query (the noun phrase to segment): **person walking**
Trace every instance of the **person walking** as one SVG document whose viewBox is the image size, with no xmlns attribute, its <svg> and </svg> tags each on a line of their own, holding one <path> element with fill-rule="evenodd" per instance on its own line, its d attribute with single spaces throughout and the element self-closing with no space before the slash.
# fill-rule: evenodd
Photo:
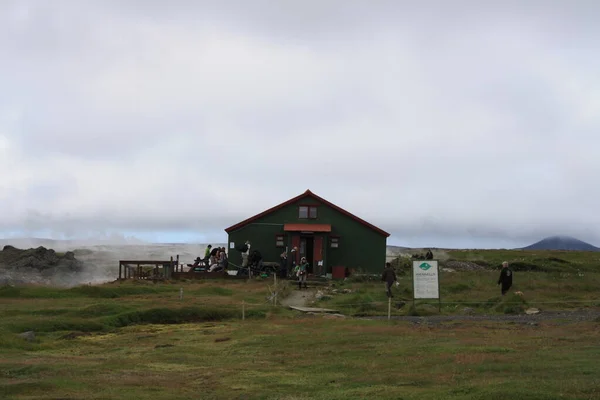
<svg viewBox="0 0 600 400">
<path fill-rule="evenodd" d="M 386 291 L 388 298 L 392 298 L 393 296 L 391 289 L 394 283 L 399 284 L 397 281 L 397 277 L 394 270 L 391 266 L 391 263 L 387 262 L 384 270 L 382 274 L 382 279 L 385 283 Z"/>
<path fill-rule="evenodd" d="M 502 265 L 501 273 L 497 284 L 501 285 L 501 293 L 503 297 L 511 287 L 513 282 L 513 271 L 509 267 L 508 262 L 504 261 Z"/>
</svg>

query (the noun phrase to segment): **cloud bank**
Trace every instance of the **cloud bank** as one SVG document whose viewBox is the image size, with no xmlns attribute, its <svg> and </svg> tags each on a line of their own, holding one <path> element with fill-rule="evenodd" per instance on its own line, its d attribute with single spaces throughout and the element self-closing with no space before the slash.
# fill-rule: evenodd
<svg viewBox="0 0 600 400">
<path fill-rule="evenodd" d="M 173 232 L 197 232 L 209 241 L 223 239 L 223 228 L 309 189 L 393 234 L 389 242 L 402 245 L 481 246 L 523 245 L 547 235 L 567 233 L 600 245 L 600 217 L 596 211 L 600 189 L 594 182 L 600 171 L 600 84 L 599 29 L 595 19 L 600 7 L 596 2 L 509 1 L 492 5 L 474 1 L 439 2 L 357 1 L 254 2 L 236 1 L 56 1 L 51 4 L 26 0 L 1 2 L 0 11 L 0 231 L 7 235 L 47 231 L 69 237 L 115 232 L 147 232 L 160 238 Z"/>
</svg>

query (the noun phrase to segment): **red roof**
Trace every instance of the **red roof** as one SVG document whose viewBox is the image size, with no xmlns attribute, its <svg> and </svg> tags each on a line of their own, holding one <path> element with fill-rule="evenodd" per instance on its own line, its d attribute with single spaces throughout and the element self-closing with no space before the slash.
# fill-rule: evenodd
<svg viewBox="0 0 600 400">
<path fill-rule="evenodd" d="M 256 215 L 225 229 L 227 233 L 237 230 L 273 212 L 292 204 L 305 197 L 311 196 L 324 204 L 356 221 L 386 237 L 390 237 L 390 234 L 356 216 L 336 205 L 316 195 L 309 190 L 308 190 L 302 194 L 264 211 Z"/>
<path fill-rule="evenodd" d="M 331 232 L 331 224 L 318 224 L 296 223 L 290 224 L 284 224 L 284 231 L 290 231 L 299 232 L 297 231 L 306 232 Z"/>
</svg>

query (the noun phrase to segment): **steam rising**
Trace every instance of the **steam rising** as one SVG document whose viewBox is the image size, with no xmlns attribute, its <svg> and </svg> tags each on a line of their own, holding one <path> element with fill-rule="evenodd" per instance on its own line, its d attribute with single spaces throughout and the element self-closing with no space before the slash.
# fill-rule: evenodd
<svg viewBox="0 0 600 400">
<path fill-rule="evenodd" d="M 53 249 L 58 253 L 73 251 L 77 260 L 83 263 L 82 271 L 67 271 L 56 268 L 40 271 L 34 268 L 9 269 L 4 265 L 0 264 L 0 284 L 22 285 L 27 284 L 37 284 L 66 287 L 70 287 L 83 284 L 99 284 L 116 280 L 118 276 L 118 260 L 159 260 L 164 261 L 179 255 L 181 263 L 190 263 L 198 256 L 203 257 L 207 245 L 201 244 L 134 244 L 112 243 L 92 244 L 80 241 L 62 241 L 27 239 L 18 239 L 14 240 L 0 240 L 0 246 L 10 245 L 21 249 L 36 248 L 40 246 Z M 222 245 L 216 243 L 212 245 Z"/>
</svg>

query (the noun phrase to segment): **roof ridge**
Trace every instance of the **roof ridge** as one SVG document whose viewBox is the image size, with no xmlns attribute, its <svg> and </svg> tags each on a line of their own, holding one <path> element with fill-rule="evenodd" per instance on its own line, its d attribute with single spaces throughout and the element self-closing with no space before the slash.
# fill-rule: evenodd
<svg viewBox="0 0 600 400">
<path fill-rule="evenodd" d="M 389 237 L 390 234 L 364 220 L 316 194 L 307 189 L 305 192 L 288 200 L 244 220 L 225 229 L 226 232 L 229 233 L 242 227 L 262 217 L 293 203 L 309 195 L 314 197 L 326 205 L 351 218 L 363 225 L 368 227 L 384 236 Z"/>
</svg>

